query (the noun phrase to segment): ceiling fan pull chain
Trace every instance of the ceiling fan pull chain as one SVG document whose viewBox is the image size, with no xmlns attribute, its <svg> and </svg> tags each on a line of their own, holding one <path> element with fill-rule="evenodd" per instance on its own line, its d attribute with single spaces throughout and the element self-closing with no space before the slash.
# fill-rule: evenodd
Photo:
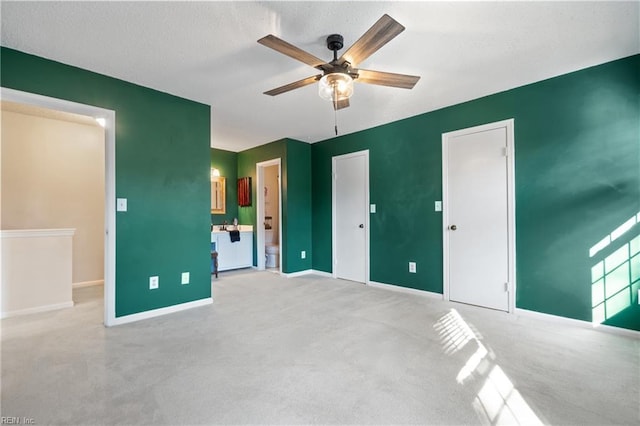
<svg viewBox="0 0 640 426">
<path fill-rule="evenodd" d="M 334 111 L 334 127 L 336 137 L 338 135 L 337 120 L 338 100 L 338 91 L 336 83 L 335 82 L 333 87 L 334 91 L 333 95 Z"/>
<path fill-rule="evenodd" d="M 337 102 L 338 104 L 337 98 L 334 98 L 334 128 L 336 137 L 338 135 L 337 118 Z"/>
</svg>

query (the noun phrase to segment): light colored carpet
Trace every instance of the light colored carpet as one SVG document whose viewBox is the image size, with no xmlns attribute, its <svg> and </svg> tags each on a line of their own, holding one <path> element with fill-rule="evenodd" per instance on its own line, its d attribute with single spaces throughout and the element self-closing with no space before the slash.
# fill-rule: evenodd
<svg viewBox="0 0 640 426">
<path fill-rule="evenodd" d="M 32 418 L 36 424 L 247 424 L 539 424 L 576 425 L 635 424 L 639 423 L 640 343 L 637 339 L 452 303 L 316 276 L 285 278 L 269 272 L 244 271 L 224 274 L 213 282 L 214 305 L 108 329 L 103 327 L 102 287 L 78 289 L 74 292 L 75 308 L 2 320 L 2 415 Z"/>
</svg>

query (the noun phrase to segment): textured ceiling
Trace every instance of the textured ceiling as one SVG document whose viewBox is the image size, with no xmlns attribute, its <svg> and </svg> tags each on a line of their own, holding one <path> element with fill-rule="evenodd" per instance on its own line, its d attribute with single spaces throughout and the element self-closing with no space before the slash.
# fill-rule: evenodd
<svg viewBox="0 0 640 426">
<path fill-rule="evenodd" d="M 271 98 L 261 92 L 316 74 L 312 68 L 258 44 L 257 39 L 271 33 L 325 60 L 332 58 L 323 41 L 330 33 L 342 33 L 347 48 L 386 12 L 408 29 L 360 65 L 364 68 L 422 76 L 413 91 L 357 83 L 350 107 L 337 113 L 340 134 L 354 132 L 626 56 L 639 53 L 639 2 L 240 2 L 13 2 L 1 1 L 1 45 L 87 69 L 211 105 L 212 109 L 212 146 L 237 152 L 284 137 L 313 142 L 333 137 L 334 113 L 330 104 L 318 97 L 316 84 Z"/>
</svg>

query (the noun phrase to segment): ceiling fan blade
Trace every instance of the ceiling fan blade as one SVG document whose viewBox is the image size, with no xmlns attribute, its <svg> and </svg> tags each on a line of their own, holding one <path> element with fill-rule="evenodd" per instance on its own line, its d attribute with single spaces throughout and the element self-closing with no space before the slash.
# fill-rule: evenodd
<svg viewBox="0 0 640 426">
<path fill-rule="evenodd" d="M 306 86 L 312 84 L 320 79 L 323 76 L 319 74 L 318 75 L 312 76 L 274 89 L 264 92 L 265 95 L 275 96 L 292 90 Z"/>
<path fill-rule="evenodd" d="M 400 24 L 388 15 L 386 13 L 350 47 L 339 59 L 339 63 L 349 62 L 351 66 L 355 66 L 370 56 L 403 31 L 406 28 Z"/>
<path fill-rule="evenodd" d="M 309 53 L 277 37 L 273 35 L 268 35 L 258 40 L 258 43 L 275 50 L 292 58 L 316 68 L 321 67 L 326 62 Z"/>
<path fill-rule="evenodd" d="M 348 97 L 347 99 L 342 100 L 335 102 L 337 103 L 332 103 L 334 108 L 334 110 L 338 110 L 349 107 L 350 105 Z"/>
<path fill-rule="evenodd" d="M 415 76 L 368 70 L 359 69 L 357 70 L 358 76 L 356 81 L 369 84 L 380 85 L 399 88 L 412 89 L 421 77 Z"/>
</svg>

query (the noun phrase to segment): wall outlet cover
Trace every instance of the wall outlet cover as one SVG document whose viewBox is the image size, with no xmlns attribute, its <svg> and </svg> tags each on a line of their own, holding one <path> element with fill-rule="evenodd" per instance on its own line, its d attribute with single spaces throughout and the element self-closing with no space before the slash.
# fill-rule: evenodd
<svg viewBox="0 0 640 426">
<path fill-rule="evenodd" d="M 306 251 L 301 251 L 301 259 L 305 259 L 306 257 Z"/>
<path fill-rule="evenodd" d="M 188 272 L 183 272 L 181 275 L 181 283 L 182 285 L 189 284 L 190 280 L 190 273 Z"/>
<path fill-rule="evenodd" d="M 157 289 L 159 286 L 159 277 L 157 276 L 151 276 L 149 279 L 149 288 L 152 289 Z"/>
<path fill-rule="evenodd" d="M 370 213 L 376 213 L 376 204 L 370 204 Z"/>
<path fill-rule="evenodd" d="M 127 199 L 125 198 L 117 198 L 117 202 L 116 204 L 117 208 L 116 210 L 120 212 L 126 212 L 127 210 Z"/>
<path fill-rule="evenodd" d="M 412 273 L 416 273 L 416 262 L 409 262 L 409 272 Z"/>
<path fill-rule="evenodd" d="M 442 201 L 435 201 L 435 207 L 434 205 L 435 211 L 442 211 Z"/>
</svg>

